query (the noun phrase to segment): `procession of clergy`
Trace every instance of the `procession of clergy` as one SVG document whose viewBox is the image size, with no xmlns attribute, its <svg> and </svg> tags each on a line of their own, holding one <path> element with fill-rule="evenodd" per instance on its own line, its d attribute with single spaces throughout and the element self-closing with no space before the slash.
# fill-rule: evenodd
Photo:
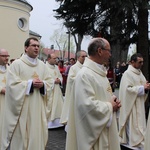
<svg viewBox="0 0 150 150">
<path fill-rule="evenodd" d="M 9 53 L 6 49 L 0 48 L 0 150 L 45 150 L 48 139 L 48 129 L 56 128 L 64 126 L 67 135 L 66 144 L 66 150 L 149 150 L 150 146 L 149 138 L 150 134 L 150 116 L 147 122 L 145 116 L 145 103 L 147 99 L 150 87 L 150 83 L 145 78 L 140 69 L 143 64 L 143 58 L 141 54 L 137 53 L 132 55 L 130 61 L 128 68 L 123 74 L 120 85 L 118 99 L 113 93 L 110 84 L 107 78 L 107 70 L 105 66 L 109 61 L 111 56 L 111 50 L 109 42 L 103 38 L 93 38 L 88 46 L 88 52 L 82 50 L 76 53 L 76 63 L 71 66 L 67 78 L 67 82 L 65 96 L 64 98 L 61 90 L 62 76 L 57 65 L 57 58 L 55 54 L 49 54 L 45 63 L 38 59 L 40 43 L 36 38 L 32 37 L 26 40 L 24 44 L 24 54 L 9 65 L 8 64 Z"/>
</svg>

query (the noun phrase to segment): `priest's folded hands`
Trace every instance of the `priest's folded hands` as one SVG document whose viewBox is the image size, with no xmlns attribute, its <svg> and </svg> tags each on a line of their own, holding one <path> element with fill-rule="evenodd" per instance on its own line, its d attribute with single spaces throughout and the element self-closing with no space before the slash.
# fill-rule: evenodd
<svg viewBox="0 0 150 150">
<path fill-rule="evenodd" d="M 110 101 L 111 105 L 112 103 L 113 111 L 118 111 L 118 110 L 121 106 L 121 104 L 120 99 L 119 101 L 115 95 L 112 95 L 112 97 Z"/>
<path fill-rule="evenodd" d="M 55 84 L 60 84 L 61 82 L 59 78 L 56 78 L 55 80 Z"/>
<path fill-rule="evenodd" d="M 37 78 L 38 79 L 33 79 L 33 87 L 36 88 L 40 89 L 40 88 L 44 86 L 44 85 L 43 81 Z"/>
<path fill-rule="evenodd" d="M 146 90 L 150 90 L 150 82 L 149 84 L 148 80 L 144 86 L 145 91 Z"/>
</svg>

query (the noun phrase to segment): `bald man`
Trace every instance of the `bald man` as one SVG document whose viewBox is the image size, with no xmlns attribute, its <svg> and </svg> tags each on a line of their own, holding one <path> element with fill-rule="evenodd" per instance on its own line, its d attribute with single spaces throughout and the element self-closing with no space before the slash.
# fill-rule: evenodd
<svg viewBox="0 0 150 150">
<path fill-rule="evenodd" d="M 8 51 L 4 49 L 0 49 L 0 141 L 1 139 L 2 134 L 1 130 L 2 132 L 2 128 L 1 124 L 2 126 L 2 121 L 4 110 L 4 105 L 5 95 L 6 79 L 6 75 L 8 67 L 7 64 L 8 64 L 8 60 L 9 56 Z"/>
<path fill-rule="evenodd" d="M 66 150 L 120 150 L 119 138 L 118 133 L 115 113 L 121 106 L 120 102 L 113 93 L 109 82 L 107 78 L 107 72 L 104 66 L 109 60 L 111 56 L 110 48 L 110 44 L 106 39 L 100 38 L 93 38 L 88 47 L 88 52 L 89 58 L 85 58 L 84 64 L 78 73 L 72 86 L 73 90 L 72 95 L 72 99 L 70 104 L 68 124 L 66 146 Z"/>
</svg>

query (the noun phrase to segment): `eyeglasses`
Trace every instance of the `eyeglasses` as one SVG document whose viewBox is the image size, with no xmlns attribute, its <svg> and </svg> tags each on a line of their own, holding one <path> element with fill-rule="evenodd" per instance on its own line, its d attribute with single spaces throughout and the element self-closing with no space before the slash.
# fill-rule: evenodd
<svg viewBox="0 0 150 150">
<path fill-rule="evenodd" d="M 112 50 L 110 49 L 100 48 L 103 50 L 105 50 L 109 52 L 110 53 L 112 53 Z"/>
<path fill-rule="evenodd" d="M 141 64 L 144 62 L 142 61 L 137 62 L 140 64 Z"/>
<path fill-rule="evenodd" d="M 37 47 L 38 47 L 39 49 L 40 45 L 32 44 L 28 46 Z"/>
<path fill-rule="evenodd" d="M 87 57 L 87 55 L 85 56 L 80 56 L 83 58 Z"/>
<path fill-rule="evenodd" d="M 11 57 L 8 55 L 0 55 L 2 57 Z"/>
</svg>

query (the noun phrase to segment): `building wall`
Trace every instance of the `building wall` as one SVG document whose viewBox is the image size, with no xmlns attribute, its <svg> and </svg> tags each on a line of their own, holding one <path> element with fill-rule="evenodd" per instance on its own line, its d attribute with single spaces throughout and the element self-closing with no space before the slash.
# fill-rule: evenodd
<svg viewBox="0 0 150 150">
<path fill-rule="evenodd" d="M 15 58 L 15 59 L 21 56 L 19 55 L 24 52 L 24 44 L 25 40 L 29 37 L 29 22 L 30 12 L 32 9 L 33 8 L 29 5 L 19 1 L 11 0 L 0 0 L 0 40 L 0 47 L 8 50 L 10 55 L 10 59 Z M 20 28 L 18 22 L 20 18 Z"/>
</svg>

